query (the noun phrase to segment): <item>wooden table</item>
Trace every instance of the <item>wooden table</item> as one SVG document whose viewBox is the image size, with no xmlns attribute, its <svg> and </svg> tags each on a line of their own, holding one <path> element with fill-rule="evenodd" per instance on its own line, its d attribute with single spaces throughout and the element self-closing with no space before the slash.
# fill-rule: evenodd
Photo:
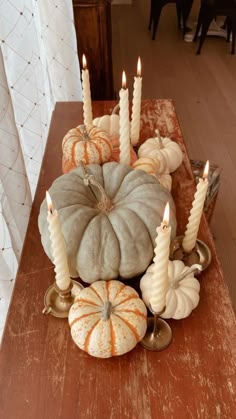
<svg viewBox="0 0 236 419">
<path fill-rule="evenodd" d="M 61 174 L 61 142 L 65 133 L 82 121 L 82 108 L 80 103 L 58 103 L 56 107 L 52 119 L 48 141 L 23 252 L 3 339 L 0 361 L 0 419 L 37 419 L 106 418 L 159 419 L 210 418 L 231 419 L 236 417 L 235 405 L 236 389 L 236 337 L 235 318 L 226 286 L 206 220 L 202 220 L 199 237 L 210 246 L 213 257 L 212 264 L 200 277 L 201 289 L 199 305 L 189 317 L 180 321 L 169 320 L 173 333 L 173 341 L 167 349 L 161 352 L 150 352 L 139 345 L 132 351 L 120 357 L 103 360 L 94 358 L 79 350 L 72 341 L 67 321 L 42 315 L 44 293 L 54 279 L 53 266 L 42 249 L 37 224 L 39 207 L 45 195 L 45 191 L 56 177 Z M 178 232 L 183 233 L 194 192 L 194 182 L 180 129 L 172 100 L 144 101 L 142 105 L 142 140 L 154 134 L 154 128 L 159 127 L 162 134 L 167 134 L 179 143 L 184 153 L 184 162 L 173 176 L 173 193 L 177 208 Z M 95 116 L 107 113 L 115 103 L 101 102 L 93 105 Z"/>
</svg>

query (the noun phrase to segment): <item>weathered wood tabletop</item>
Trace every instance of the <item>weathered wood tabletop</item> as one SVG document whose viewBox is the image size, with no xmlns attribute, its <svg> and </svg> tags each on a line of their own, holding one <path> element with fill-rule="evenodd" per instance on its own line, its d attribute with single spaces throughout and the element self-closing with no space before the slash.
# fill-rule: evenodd
<svg viewBox="0 0 236 419">
<path fill-rule="evenodd" d="M 40 419 L 103 418 L 161 419 L 210 418 L 231 419 L 236 417 L 235 401 L 236 395 L 236 322 L 229 296 L 206 220 L 202 219 L 199 237 L 211 247 L 213 259 L 211 265 L 200 276 L 201 289 L 199 305 L 188 318 L 179 321 L 169 320 L 173 333 L 173 341 L 166 350 L 159 352 L 147 351 L 140 345 L 125 355 L 108 359 L 96 359 L 79 350 L 71 339 L 67 320 L 42 315 L 44 292 L 54 281 L 54 270 L 41 245 L 37 222 L 40 205 L 45 196 L 45 191 L 61 173 L 61 140 L 69 129 L 82 122 L 82 103 L 58 103 L 53 114 L 48 141 L 17 278 L 2 343 L 0 358 L 0 419 Z M 194 180 L 172 100 L 142 101 L 142 141 L 153 135 L 157 126 L 163 135 L 167 135 L 179 143 L 184 153 L 184 162 L 173 176 L 173 194 L 177 209 L 178 232 L 183 234 L 194 193 Z M 94 117 L 108 113 L 115 104 L 111 102 L 98 102 L 93 104 Z"/>
</svg>

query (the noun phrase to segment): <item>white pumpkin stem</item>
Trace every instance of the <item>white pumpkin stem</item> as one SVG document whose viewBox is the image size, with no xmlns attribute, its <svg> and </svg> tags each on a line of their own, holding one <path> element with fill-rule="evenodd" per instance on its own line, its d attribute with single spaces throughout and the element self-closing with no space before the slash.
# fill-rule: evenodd
<svg viewBox="0 0 236 419">
<path fill-rule="evenodd" d="M 116 105 L 115 106 L 113 109 L 111 114 L 114 115 L 112 114 L 117 114 L 119 110 L 120 105 L 119 104 L 119 103 Z"/>
<path fill-rule="evenodd" d="M 158 139 L 160 147 L 160 149 L 164 148 L 162 140 L 162 138 L 158 129 L 155 130 L 156 138 Z"/>
<path fill-rule="evenodd" d="M 180 282 L 185 278 L 192 273 L 199 271 L 202 271 L 202 265 L 196 264 L 194 264 L 190 267 L 177 278 L 171 285 L 172 288 L 178 288 Z"/>
<path fill-rule="evenodd" d="M 102 320 L 106 321 L 109 320 L 112 313 L 112 304 L 108 299 L 106 302 L 105 300 L 104 306 L 102 310 Z"/>
<path fill-rule="evenodd" d="M 84 142 L 85 141 L 90 141 L 91 139 L 91 138 L 88 133 L 85 125 L 82 124 L 78 126 L 79 129 L 82 133 Z"/>
<path fill-rule="evenodd" d="M 102 211 L 107 212 L 111 211 L 111 210 L 114 206 L 111 200 L 106 194 L 105 190 L 104 189 L 99 182 L 97 182 L 93 175 L 91 175 L 85 174 L 84 183 L 85 185 L 90 186 L 92 185 L 98 188 L 99 191 L 101 196 L 101 200 L 98 202 L 97 207 L 99 209 Z"/>
</svg>

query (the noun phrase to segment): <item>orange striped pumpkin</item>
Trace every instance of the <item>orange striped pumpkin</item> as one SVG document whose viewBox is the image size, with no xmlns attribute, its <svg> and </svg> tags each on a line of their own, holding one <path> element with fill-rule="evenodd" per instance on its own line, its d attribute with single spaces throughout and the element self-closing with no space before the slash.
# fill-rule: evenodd
<svg viewBox="0 0 236 419">
<path fill-rule="evenodd" d="M 63 157 L 62 162 L 62 169 L 63 173 L 67 173 L 71 170 L 79 165 L 81 160 L 85 164 L 102 164 L 106 162 L 110 159 L 113 147 L 110 139 L 107 133 L 103 130 L 97 127 L 90 125 L 92 126 L 85 127 L 83 124 L 78 126 L 68 131 L 68 132 L 63 139 L 62 144 Z"/>
<path fill-rule="evenodd" d="M 147 311 L 144 303 L 139 297 L 138 293 L 132 288 L 116 280 L 108 281 L 97 281 L 88 287 L 83 289 L 77 297 L 69 312 L 69 322 L 72 338 L 78 347 L 93 356 L 101 358 L 107 358 L 118 355 L 121 355 L 133 349 L 136 345 L 145 335 L 147 326 Z"/>
</svg>

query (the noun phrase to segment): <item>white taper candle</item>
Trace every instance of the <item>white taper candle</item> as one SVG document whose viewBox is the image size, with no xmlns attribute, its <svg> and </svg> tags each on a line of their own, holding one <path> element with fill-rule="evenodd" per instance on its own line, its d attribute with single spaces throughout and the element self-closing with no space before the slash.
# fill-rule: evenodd
<svg viewBox="0 0 236 419">
<path fill-rule="evenodd" d="M 126 87 L 126 76 L 123 70 L 122 77 L 122 87 L 119 93 L 120 100 L 119 101 L 120 112 L 119 113 L 120 117 L 119 121 L 120 137 L 120 163 L 130 165 L 130 133 L 129 110 L 129 93 Z"/>
<path fill-rule="evenodd" d="M 83 67 L 82 72 L 82 84 L 83 104 L 83 111 L 84 125 L 89 126 L 87 125 L 92 125 L 93 118 L 92 113 L 92 109 L 91 94 L 90 85 L 89 72 L 87 68 L 87 63 L 85 55 L 83 55 L 82 58 L 82 63 Z"/>
<path fill-rule="evenodd" d="M 137 69 L 137 77 L 134 77 L 133 96 L 132 107 L 131 128 L 131 144 L 136 145 L 139 139 L 140 133 L 140 125 L 141 103 L 142 82 L 141 71 L 141 61 L 139 56 L 138 60 Z"/>
<path fill-rule="evenodd" d="M 209 161 L 207 161 L 205 167 L 202 179 L 199 179 L 193 201 L 192 206 L 188 220 L 188 222 L 184 236 L 182 244 L 184 251 L 191 252 L 195 246 L 197 238 L 200 222 L 203 210 L 208 187 L 208 179 L 207 179 L 209 168 Z"/>
<path fill-rule="evenodd" d="M 168 287 L 168 266 L 170 246 L 171 230 L 171 226 L 169 226 L 169 204 L 168 201 L 165 208 L 163 220 L 161 224 L 157 229 L 156 246 L 154 250 L 155 256 L 153 260 L 154 263 L 152 279 L 152 295 L 150 301 L 151 309 L 156 313 L 160 313 L 164 309 L 166 302 L 166 295 Z"/>
<path fill-rule="evenodd" d="M 64 239 L 61 231 L 61 227 L 57 210 L 53 209 L 52 202 L 50 196 L 48 192 L 46 192 L 46 197 L 48 208 L 48 212 L 47 219 L 49 228 L 51 244 L 51 249 L 53 258 L 53 262 L 55 266 L 54 268 L 56 275 L 55 277 L 58 288 L 63 291 L 68 289 L 70 285 L 71 281 L 66 254 Z"/>
</svg>

